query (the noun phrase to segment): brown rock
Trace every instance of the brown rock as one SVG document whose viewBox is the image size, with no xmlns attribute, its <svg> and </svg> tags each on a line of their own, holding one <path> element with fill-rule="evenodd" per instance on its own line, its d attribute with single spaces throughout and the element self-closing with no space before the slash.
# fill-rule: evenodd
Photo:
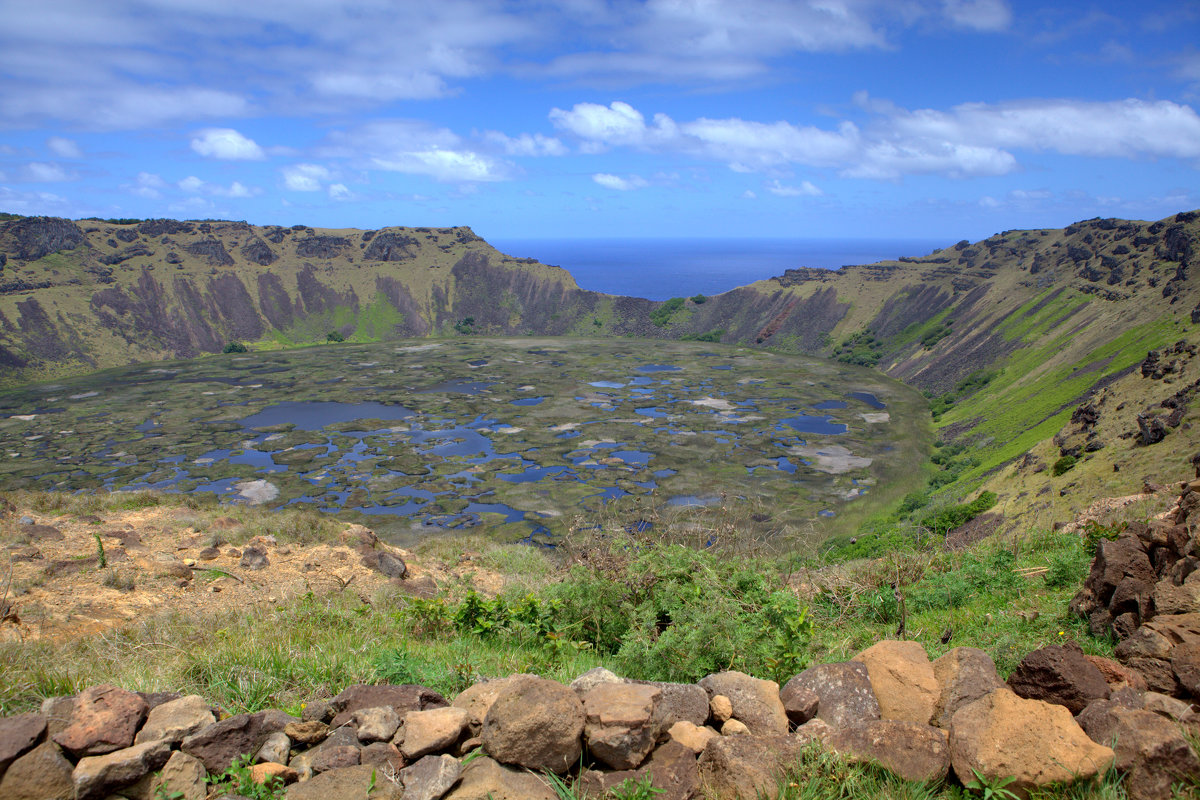
<svg viewBox="0 0 1200 800">
<path fill-rule="evenodd" d="M 328 734 L 328 726 L 324 723 L 317 720 L 309 720 L 286 725 L 283 732 L 293 741 L 302 744 L 311 746 L 319 743 L 325 739 Z"/>
<path fill-rule="evenodd" d="M 337 728 L 321 744 L 292 758 L 290 764 L 303 776 L 309 774 L 318 774 L 332 770 L 361 765 L 361 746 L 354 731 L 348 728 Z"/>
<path fill-rule="evenodd" d="M 1006 688 L 1001 688 L 959 709 L 953 716 L 950 729 L 951 762 L 956 775 L 963 783 L 976 780 L 975 770 L 992 782 L 1012 776 L 1016 780 L 1008 787 L 1016 792 L 1024 792 L 1053 783 L 1068 783 L 1081 779 L 1089 779 L 1107 770 L 1115 758 L 1112 750 L 1089 739 L 1064 706 L 1022 698 Z"/>
<path fill-rule="evenodd" d="M 389 706 L 379 707 L 355 710 L 353 720 L 356 726 L 359 741 L 365 743 L 390 740 L 396 732 L 400 725 L 400 718 L 394 709 Z"/>
<path fill-rule="evenodd" d="M 581 698 L 589 691 L 596 686 L 603 683 L 619 684 L 629 682 L 604 667 L 595 667 L 575 678 L 569 685 Z"/>
<path fill-rule="evenodd" d="M 1008 679 L 1008 685 L 1016 694 L 1027 699 L 1039 700 L 1065 706 L 1074 714 L 1079 714 L 1093 700 L 1106 698 L 1109 693 L 1108 685 L 1099 669 L 1085 658 L 1079 646 L 1072 641 L 1062 645 L 1048 646 L 1027 654 Z"/>
<path fill-rule="evenodd" d="M 45 718 L 38 713 L 26 713 L 6 718 L 0 718 L 0 775 L 16 759 L 33 748 L 38 742 L 46 731 L 47 725 Z"/>
<path fill-rule="evenodd" d="M 403 743 L 398 747 L 407 761 L 414 761 L 426 755 L 448 750 L 470 729 L 471 713 L 463 708 L 447 707 L 420 711 L 409 712 L 405 720 L 403 730 Z"/>
<path fill-rule="evenodd" d="M 723 736 L 750 734 L 751 732 L 747 726 L 739 720 L 730 718 L 723 723 L 719 733 Z"/>
<path fill-rule="evenodd" d="M 1192 613 L 1200 610 L 1200 584 L 1194 583 L 1176 586 L 1166 581 L 1159 581 L 1153 589 L 1153 600 L 1156 615 L 1168 615 Z"/>
<path fill-rule="evenodd" d="M 512 682 L 492 705 L 484 721 L 481 736 L 485 752 L 497 761 L 537 771 L 546 770 L 562 774 L 580 758 L 584 725 L 584 709 L 575 692 L 567 687 L 550 680 L 530 677 Z"/>
<path fill-rule="evenodd" d="M 866 664 L 873 691 L 879 704 L 881 719 L 907 721 L 927 726 L 933 716 L 939 695 L 939 685 L 924 648 L 919 643 L 910 641 L 883 640 L 860 652 L 853 660 Z"/>
<path fill-rule="evenodd" d="M 400 717 L 402 722 L 408 712 L 433 708 L 445 707 L 449 704 L 440 694 L 426 687 L 414 685 L 368 685 L 360 684 L 349 687 L 331 700 L 330 705 L 335 714 L 330 725 L 334 727 L 340 727 L 351 720 L 354 712 L 360 709 L 384 706 L 391 706 Z"/>
<path fill-rule="evenodd" d="M 742 798 L 746 800 L 756 800 L 760 797 L 777 800 L 781 777 L 789 766 L 798 762 L 801 757 L 804 744 L 795 737 L 784 734 L 770 736 L 746 735 L 714 738 L 701 755 L 698 762 L 701 783 L 708 793 L 723 798 Z"/>
<path fill-rule="evenodd" d="M 820 698 L 816 716 L 836 728 L 880 718 L 880 707 L 872 687 L 866 665 L 856 661 L 845 662 L 824 664 L 809 668 L 793 678 L 784 686 L 783 693 L 802 688 L 812 691 Z"/>
<path fill-rule="evenodd" d="M 780 699 L 780 687 L 773 681 L 758 679 L 737 671 L 728 671 L 709 675 L 698 683 L 711 697 L 722 695 L 728 697 L 732 705 L 732 718 L 744 723 L 751 732 L 758 735 L 782 734 L 788 732 L 788 720 L 783 704 Z"/>
<path fill-rule="evenodd" d="M 1080 724 L 1094 741 L 1115 747 L 1115 768 L 1125 773 L 1124 784 L 1131 800 L 1151 800 L 1171 796 L 1171 786 L 1177 782 L 1193 781 L 1200 776 L 1200 763 L 1176 724 L 1150 711 L 1096 704 L 1096 709 L 1090 706 L 1080 717 Z"/>
<path fill-rule="evenodd" d="M 390 742 L 374 742 L 362 748 L 359 761 L 360 765 L 371 766 L 386 770 L 388 774 L 395 774 L 405 767 L 406 761 L 396 746 Z"/>
<path fill-rule="evenodd" d="M 264 711 L 253 714 L 239 714 L 217 722 L 183 739 L 180 747 L 182 751 L 199 759 L 210 773 L 219 774 L 225 771 L 237 756 L 255 754 L 271 732 L 264 724 Z"/>
<path fill-rule="evenodd" d="M 583 773 L 575 787 L 578 796 L 586 798 L 604 798 L 627 781 L 640 784 L 649 779 L 649 784 L 655 791 L 654 796 L 656 800 L 689 800 L 699 792 L 699 771 L 695 754 L 688 748 L 670 741 L 654 751 L 644 766 L 636 770 L 623 770 L 611 772 L 588 770 Z"/>
<path fill-rule="evenodd" d="M 0 780 L 0 796 L 6 800 L 74 800 L 74 784 L 72 778 L 72 765 L 53 742 L 45 742 L 13 761 Z"/>
<path fill-rule="evenodd" d="M 299 778 L 297 771 L 281 763 L 268 761 L 254 764 L 250 769 L 251 780 L 260 785 L 268 782 L 278 785 L 285 785 L 297 782 Z"/>
<path fill-rule="evenodd" d="M 261 547 L 253 545 L 246 547 L 242 552 L 239 564 L 241 568 L 252 571 L 256 571 L 266 568 L 270 563 L 266 551 Z"/>
<path fill-rule="evenodd" d="M 73 770 L 72 778 L 77 800 L 91 800 L 105 797 L 112 791 L 136 782 L 165 764 L 171 754 L 171 742 L 164 740 L 138 744 L 102 755 L 82 757 Z"/>
<path fill-rule="evenodd" d="M 714 695 L 709 702 L 709 711 L 711 719 L 718 724 L 723 724 L 733 717 L 733 710 L 732 703 L 729 698 L 723 695 Z"/>
<path fill-rule="evenodd" d="M 1111 691 L 1124 687 L 1128 687 L 1138 691 L 1147 691 L 1145 679 L 1136 671 L 1114 660 L 1098 656 L 1085 654 L 1085 659 L 1099 669 Z"/>
<path fill-rule="evenodd" d="M 404 800 L 439 800 L 450 790 L 459 779 L 462 769 L 459 761 L 454 757 L 447 755 L 434 756 L 430 755 L 422 758 L 414 764 L 402 770 L 399 774 L 400 781 L 404 788 Z"/>
<path fill-rule="evenodd" d="M 790 723 L 796 727 L 804 724 L 816 715 L 819 704 L 819 698 L 815 691 L 792 684 L 787 684 L 780 693 L 780 698 Z"/>
<path fill-rule="evenodd" d="M 984 651 L 976 648 L 956 647 L 932 662 L 932 668 L 938 684 L 938 696 L 931 723 L 939 728 L 948 729 L 953 715 L 958 709 L 1005 685 L 999 676 L 992 658 Z"/>
<path fill-rule="evenodd" d="M 47 721 L 47 728 L 46 735 L 49 740 L 68 727 L 75 704 L 75 696 L 50 697 L 43 701 L 40 708 L 40 713 Z"/>
<path fill-rule="evenodd" d="M 947 775 L 950 764 L 949 740 L 946 732 L 928 725 L 905 721 L 884 719 L 832 730 L 825 743 L 836 752 L 853 760 L 874 762 L 908 781 L 922 782 L 939 781 Z"/>
<path fill-rule="evenodd" d="M 268 735 L 253 757 L 255 763 L 275 763 L 287 766 L 292 742 L 288 736 L 281 731 L 277 731 Z"/>
<path fill-rule="evenodd" d="M 473 729 L 477 731 L 481 727 L 489 709 L 499 695 L 503 693 L 514 680 L 535 676 L 525 674 L 483 681 L 472 685 L 459 694 L 452 703 L 453 707 L 463 708 L 471 714 Z"/>
<path fill-rule="evenodd" d="M 147 704 L 139 695 L 108 684 L 101 684 L 87 689 L 77 696 L 68 726 L 54 737 L 55 742 L 76 757 L 102 754 L 125 748 L 133 743 L 134 736 L 146 716 Z"/>
<path fill-rule="evenodd" d="M 582 696 L 585 715 L 584 740 L 593 756 L 614 770 L 630 770 L 639 766 L 657 742 L 662 724 L 657 710 L 662 694 L 660 690 L 651 686 L 634 684 L 599 683 Z"/>
<path fill-rule="evenodd" d="M 720 735 L 714 729 L 704 726 L 697 726 L 685 720 L 681 720 L 670 727 L 667 734 L 670 741 L 675 741 L 687 747 L 694 753 L 699 754 L 704 750 L 710 740 Z"/>
<path fill-rule="evenodd" d="M 177 744 L 186 737 L 216 722 L 208 702 L 198 695 L 190 695 L 155 706 L 150 712 L 145 723 L 135 737 L 135 743 L 140 743 L 165 739 Z"/>
<path fill-rule="evenodd" d="M 290 786 L 287 791 L 287 800 L 331 800 L 345 798 L 368 798 L 368 787 L 375 786 L 369 796 L 371 800 L 401 800 L 402 794 L 400 787 L 388 780 L 374 768 L 365 766 L 351 766 L 331 770 Z"/>
<path fill-rule="evenodd" d="M 1185 692 L 1195 698 L 1200 698 L 1200 642 L 1190 641 L 1175 646 L 1171 651 L 1170 662 L 1176 678 Z"/>
<path fill-rule="evenodd" d="M 444 800 L 557 800 L 557 795 L 545 779 L 533 773 L 504 766 L 489 757 L 482 756 L 473 759 L 463 768 L 458 785 L 446 796 Z"/>
<path fill-rule="evenodd" d="M 1178 645 L 1200 643 L 1200 613 L 1174 615 L 1161 615 L 1144 624 L 1117 646 L 1115 653 L 1119 661 L 1139 672 L 1145 679 L 1151 690 L 1173 695 L 1180 693 L 1182 689 L 1171 661 L 1173 651 Z"/>
<path fill-rule="evenodd" d="M 165 797 L 173 797 L 180 794 L 179 800 L 204 800 L 207 796 L 207 771 L 199 760 L 180 751 L 174 751 L 163 768 L 158 783 L 162 786 Z"/>
<path fill-rule="evenodd" d="M 707 692 L 698 685 L 666 682 L 644 681 L 632 681 L 632 683 L 654 687 L 661 692 L 658 712 L 665 729 L 679 721 L 688 721 L 695 725 L 704 725 L 708 718 L 709 708 L 709 698 Z"/>
<path fill-rule="evenodd" d="M 1146 692 L 1140 695 L 1140 707 L 1181 724 L 1190 725 L 1200 722 L 1200 717 L 1188 703 L 1161 693 L 1151 692 Z"/>
</svg>

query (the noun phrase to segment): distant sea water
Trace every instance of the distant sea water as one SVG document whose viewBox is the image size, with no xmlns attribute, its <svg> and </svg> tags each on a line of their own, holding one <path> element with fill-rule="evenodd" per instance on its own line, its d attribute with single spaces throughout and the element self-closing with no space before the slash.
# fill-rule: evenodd
<svg viewBox="0 0 1200 800">
<path fill-rule="evenodd" d="M 922 256 L 954 242 L 923 239 L 616 239 L 488 239 L 489 243 L 507 255 L 518 258 L 531 257 L 539 261 L 564 268 L 571 273 L 581 288 L 605 293 L 663 300 L 676 296 L 715 295 L 752 282 L 782 275 L 789 268 L 809 267 L 835 269 L 844 265 L 865 264 L 907 256 Z"/>
</svg>

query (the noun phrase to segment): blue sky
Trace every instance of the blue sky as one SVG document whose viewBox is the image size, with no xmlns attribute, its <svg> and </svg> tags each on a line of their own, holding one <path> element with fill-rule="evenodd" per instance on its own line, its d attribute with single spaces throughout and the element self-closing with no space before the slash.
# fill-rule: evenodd
<svg viewBox="0 0 1200 800">
<path fill-rule="evenodd" d="M 484 2 L 480 0 L 363 0 L 350 4 L 308 0 L 0 0 L 0 211 L 61 216 L 223 218 L 270 224 L 373 228 L 389 225 L 470 225 L 484 237 L 983 237 L 1010 228 L 1059 226 L 1094 216 L 1157 219 L 1200 204 L 1200 2 L 1025 3 L 1006 0 L 585 0 Z"/>
</svg>

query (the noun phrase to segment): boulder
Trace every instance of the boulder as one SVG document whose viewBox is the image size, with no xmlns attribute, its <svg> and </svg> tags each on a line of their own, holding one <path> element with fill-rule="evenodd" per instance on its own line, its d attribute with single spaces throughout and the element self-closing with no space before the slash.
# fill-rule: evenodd
<svg viewBox="0 0 1200 800">
<path fill-rule="evenodd" d="M 714 738 L 701 754 L 698 764 L 701 783 L 709 795 L 724 798 L 741 798 L 745 800 L 756 800 L 761 797 L 776 800 L 782 777 L 788 767 L 800 761 L 805 744 L 795 737 L 785 734 L 765 736 L 752 734 L 746 735 Z"/>
<path fill-rule="evenodd" d="M 709 698 L 707 692 L 698 685 L 667 682 L 645 681 L 632 681 L 632 683 L 654 687 L 662 693 L 659 702 L 659 714 L 665 730 L 679 721 L 687 721 L 695 725 L 704 725 L 708 718 L 709 708 Z"/>
<path fill-rule="evenodd" d="M 1108 685 L 1099 669 L 1085 658 L 1083 652 L 1075 642 L 1068 642 L 1063 645 L 1048 646 L 1027 654 L 1010 676 L 1007 683 L 1016 694 L 1024 698 L 1044 701 L 1064 706 L 1074 715 L 1079 713 L 1094 700 L 1107 698 L 1109 691 Z"/>
<path fill-rule="evenodd" d="M 331 800 L 335 798 L 368 798 L 368 789 L 373 786 L 369 796 L 373 800 L 401 800 L 402 794 L 401 788 L 387 779 L 374 768 L 365 766 L 351 766 L 331 770 L 290 786 L 287 791 L 287 800 Z"/>
<path fill-rule="evenodd" d="M 1150 690 L 1172 695 L 1182 694 L 1183 688 L 1179 682 L 1172 660 L 1173 651 L 1180 645 L 1190 645 L 1200 643 L 1200 613 L 1174 615 L 1161 615 L 1144 624 L 1116 647 L 1115 655 L 1119 661 L 1142 675 Z"/>
<path fill-rule="evenodd" d="M 575 692 L 566 686 L 546 679 L 530 677 L 514 681 L 499 695 L 487 713 L 481 732 L 482 745 L 485 752 L 498 762 L 536 771 L 549 771 L 561 774 L 578 761 L 582 751 L 582 737 L 584 726 L 584 708 Z"/>
<path fill-rule="evenodd" d="M 1094 655 L 1085 654 L 1085 659 L 1100 671 L 1109 687 L 1110 692 L 1126 687 L 1139 691 L 1147 691 L 1145 679 L 1136 671 L 1112 659 Z"/>
<path fill-rule="evenodd" d="M 1176 645 L 1172 649 L 1170 655 L 1170 663 L 1176 679 L 1186 694 L 1196 698 L 1200 698 L 1200 642 L 1194 641 L 1190 641 Z"/>
<path fill-rule="evenodd" d="M 606 683 L 619 684 L 627 681 L 604 667 L 596 667 L 591 669 L 574 679 L 569 685 L 581 698 L 594 687 L 600 684 Z"/>
<path fill-rule="evenodd" d="M 777 682 L 755 678 L 737 671 L 727 671 L 706 676 L 698 683 L 711 697 L 722 695 L 729 698 L 732 708 L 732 718 L 742 722 L 753 733 L 759 735 L 781 734 L 788 732 L 788 720 L 780 695 L 780 689 Z"/>
<path fill-rule="evenodd" d="M 938 684 L 938 697 L 931 723 L 937 727 L 948 730 L 954 713 L 960 708 L 1005 685 L 998 673 L 991 657 L 983 650 L 967 647 L 956 647 L 932 662 L 932 668 Z"/>
<path fill-rule="evenodd" d="M 1007 688 L 1000 688 L 958 710 L 952 718 L 950 729 L 951 762 L 957 777 L 965 783 L 976 779 L 976 771 L 990 782 L 1010 777 L 1016 779 L 1007 787 L 1016 792 L 1025 792 L 1053 783 L 1068 783 L 1081 779 L 1089 779 L 1107 770 L 1113 762 L 1114 754 L 1111 748 L 1092 742 L 1064 706 L 1020 697 Z"/>
<path fill-rule="evenodd" d="M 700 787 L 699 770 L 695 754 L 688 748 L 673 742 L 669 742 L 654 750 L 645 765 L 636 770 L 621 770 L 607 773 L 588 769 L 581 776 L 575 787 L 578 796 L 584 798 L 602 798 L 627 781 L 641 783 L 648 778 L 650 786 L 655 790 L 654 800 L 689 800 L 697 795 Z"/>
<path fill-rule="evenodd" d="M 68 727 L 75 704 L 75 696 L 48 697 L 42 702 L 39 712 L 47 721 L 47 738 L 51 739 Z"/>
<path fill-rule="evenodd" d="M 140 744 L 101 755 L 82 757 L 75 767 L 72 776 L 76 800 L 98 800 L 105 797 L 112 791 L 136 782 L 164 765 L 171 755 L 171 741 L 159 740 Z"/>
<path fill-rule="evenodd" d="M 286 766 L 289 760 L 291 741 L 289 737 L 281 731 L 277 731 L 268 735 L 254 756 L 254 763 L 274 763 Z"/>
<path fill-rule="evenodd" d="M 16 759 L 30 750 L 39 742 L 47 728 L 46 719 L 39 713 L 24 713 L 12 717 L 0 718 L 0 775 Z"/>
<path fill-rule="evenodd" d="M 180 751 L 174 751 L 163 767 L 157 783 L 163 787 L 163 793 L 167 797 L 176 797 L 180 800 L 204 800 L 207 796 L 207 770 L 199 760 Z"/>
<path fill-rule="evenodd" d="M 290 723 L 286 725 L 283 731 L 290 739 L 297 743 L 309 746 L 318 744 L 326 738 L 329 730 L 328 725 L 318 720 L 306 720 L 306 721 Z"/>
<path fill-rule="evenodd" d="M 939 686 L 932 667 L 923 646 L 913 641 L 883 640 L 864 650 L 852 659 L 866 665 L 873 690 L 879 704 L 881 719 L 905 721 L 928 725 L 933 716 L 939 695 Z"/>
<path fill-rule="evenodd" d="M 1174 585 L 1164 580 L 1157 583 L 1154 587 L 1152 596 L 1156 615 L 1168 615 L 1192 613 L 1200 610 L 1200 584 L 1194 582 L 1186 585 Z"/>
<path fill-rule="evenodd" d="M 190 695 L 158 705 L 151 709 L 142 728 L 137 734 L 134 741 L 136 743 L 166 739 L 175 744 L 182 742 L 185 737 L 197 732 L 208 725 L 214 724 L 216 720 L 208 703 L 200 695 Z"/>
<path fill-rule="evenodd" d="M 318 774 L 337 769 L 360 765 L 362 749 L 355 732 L 348 728 L 337 728 L 319 745 L 295 756 L 289 763 L 303 776 Z"/>
<path fill-rule="evenodd" d="M 108 684 L 89 687 L 78 695 L 67 727 L 53 737 L 54 741 L 76 758 L 107 753 L 130 746 L 147 713 L 147 703 L 138 695 Z"/>
<path fill-rule="evenodd" d="M 593 756 L 614 770 L 630 770 L 638 767 L 656 744 L 662 727 L 662 721 L 657 710 L 663 693 L 659 689 L 646 685 L 618 683 L 599 683 L 582 696 L 585 715 L 584 740 Z"/>
<path fill-rule="evenodd" d="M 784 686 L 783 693 L 802 688 L 812 691 L 820 698 L 816 716 L 834 727 L 841 727 L 880 718 L 880 707 L 871 684 L 866 664 L 855 661 L 824 664 L 812 667 L 794 677 Z"/>
<path fill-rule="evenodd" d="M 882 719 L 831 731 L 825 743 L 832 750 L 855 761 L 867 761 L 876 763 L 907 781 L 924 782 L 939 781 L 947 775 L 950 765 L 949 739 L 945 731 L 928 725 L 906 721 Z"/>
<path fill-rule="evenodd" d="M 354 712 L 353 720 L 357 729 L 357 738 L 363 743 L 390 741 L 400 726 L 400 718 L 396 711 L 390 706 L 379 707 L 359 709 Z"/>
<path fill-rule="evenodd" d="M 482 681 L 471 686 L 462 691 L 451 704 L 455 707 L 465 709 L 471 714 L 473 730 L 477 731 L 481 727 L 489 709 L 495 701 L 508 687 L 512 682 L 520 678 L 537 677 L 532 675 L 522 674 L 507 677 Z M 592 670 L 587 675 L 596 671 Z"/>
<path fill-rule="evenodd" d="M 406 717 L 402 732 L 403 742 L 398 746 L 405 759 L 414 761 L 426 755 L 446 750 L 452 747 L 470 728 L 471 713 L 463 708 L 447 707 L 442 708 L 411 712 Z"/>
<path fill-rule="evenodd" d="M 366 766 L 372 766 L 384 770 L 389 774 L 395 774 L 405 767 L 407 762 L 393 742 L 374 742 L 362 748 L 359 754 L 359 764 Z"/>
<path fill-rule="evenodd" d="M 743 723 L 739 720 L 730 718 L 723 723 L 719 733 L 723 736 L 739 735 L 751 733 L 750 729 Z"/>
<path fill-rule="evenodd" d="M 1193 782 L 1200 777 L 1200 762 L 1177 724 L 1150 711 L 1097 703 L 1085 710 L 1078 721 L 1092 740 L 1115 748 L 1115 768 L 1125 774 L 1124 785 L 1131 800 L 1151 800 L 1171 796 L 1171 785 L 1181 782 Z"/>
<path fill-rule="evenodd" d="M 415 685 L 372 685 L 358 684 L 349 687 L 328 702 L 334 715 L 330 724 L 335 728 L 345 724 L 353 718 L 353 714 L 360 709 L 387 706 L 392 707 L 400 717 L 401 723 L 408 712 L 433 708 L 445 707 L 449 704 L 440 694 L 426 687 Z"/>
<path fill-rule="evenodd" d="M 253 714 L 239 714 L 219 721 L 183 739 L 180 747 L 182 751 L 199 759 L 210 773 L 219 774 L 225 771 L 238 756 L 255 754 L 270 734 L 283 728 L 286 723 L 276 726 L 274 716 L 268 721 L 268 712 L 257 712 Z"/>
<path fill-rule="evenodd" d="M 543 777 L 530 772 L 505 766 L 490 758 L 484 756 L 472 759 L 462 770 L 458 785 L 446 796 L 444 800 L 557 800 L 558 795 Z"/>
<path fill-rule="evenodd" d="M 73 766 L 63 755 L 59 747 L 52 742 L 44 742 L 13 761 L 0 780 L 0 796 L 6 800 L 74 800 Z"/>
<path fill-rule="evenodd" d="M 462 770 L 460 763 L 456 758 L 448 755 L 433 756 L 427 755 L 399 772 L 399 779 L 404 788 L 403 800 L 439 800 L 451 789 L 458 780 Z"/>
</svg>

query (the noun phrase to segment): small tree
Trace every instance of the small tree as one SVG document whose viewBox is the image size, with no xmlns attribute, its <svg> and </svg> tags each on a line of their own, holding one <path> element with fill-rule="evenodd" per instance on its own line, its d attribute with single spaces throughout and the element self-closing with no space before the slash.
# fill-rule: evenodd
<svg viewBox="0 0 1200 800">
<path fill-rule="evenodd" d="M 340 332 L 335 330 L 328 333 L 326 338 L 327 342 L 335 343 L 340 342 L 344 342 L 345 340 L 344 336 Z"/>
<path fill-rule="evenodd" d="M 246 345 L 240 342 L 235 341 L 231 341 L 224 346 L 222 352 L 226 354 L 233 353 L 245 353 L 249 351 Z"/>
</svg>

